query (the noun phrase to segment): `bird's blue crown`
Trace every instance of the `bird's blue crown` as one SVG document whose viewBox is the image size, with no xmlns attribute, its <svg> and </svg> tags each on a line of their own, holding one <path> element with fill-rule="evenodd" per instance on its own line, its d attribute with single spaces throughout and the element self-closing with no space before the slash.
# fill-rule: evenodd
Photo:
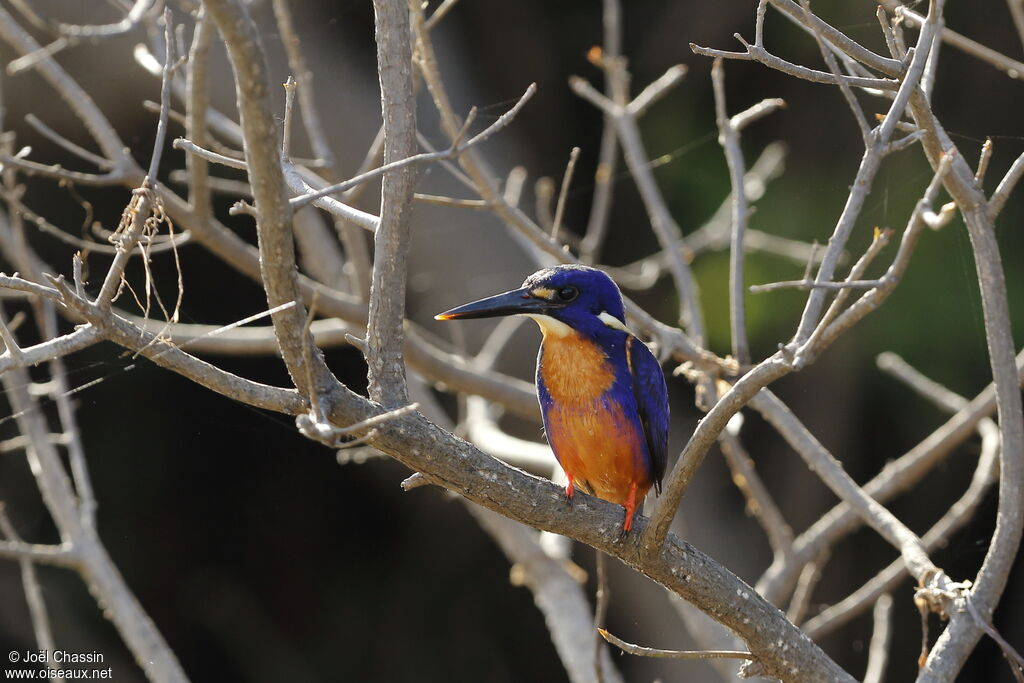
<svg viewBox="0 0 1024 683">
<path fill-rule="evenodd" d="M 609 329 L 609 320 L 599 317 L 605 313 L 624 325 L 624 308 L 620 290 L 611 278 L 601 270 L 577 264 L 564 264 L 541 270 L 529 276 L 523 284 L 524 290 L 548 301 L 549 305 L 544 308 L 543 313 L 570 326 L 575 330 L 589 336 L 594 336 Z"/>
</svg>

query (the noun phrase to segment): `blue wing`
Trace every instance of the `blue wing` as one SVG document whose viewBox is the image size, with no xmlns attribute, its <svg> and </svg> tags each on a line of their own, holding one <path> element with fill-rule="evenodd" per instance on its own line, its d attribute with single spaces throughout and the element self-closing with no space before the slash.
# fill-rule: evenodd
<svg viewBox="0 0 1024 683">
<path fill-rule="evenodd" d="M 651 462 L 651 472 L 656 491 L 660 493 L 662 479 L 667 465 L 668 443 L 669 409 L 666 383 L 660 364 L 645 344 L 634 337 L 628 336 L 626 348 L 632 377 L 634 396 L 645 435 Z"/>
</svg>

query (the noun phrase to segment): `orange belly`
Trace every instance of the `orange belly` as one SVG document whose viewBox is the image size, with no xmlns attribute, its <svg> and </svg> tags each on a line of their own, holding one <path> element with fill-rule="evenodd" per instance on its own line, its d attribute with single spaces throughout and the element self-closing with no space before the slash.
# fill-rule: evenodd
<svg viewBox="0 0 1024 683">
<path fill-rule="evenodd" d="M 584 490 L 610 502 L 622 505 L 626 503 L 633 485 L 640 501 L 651 485 L 644 464 L 641 436 L 636 428 L 623 414 L 619 407 L 597 400 L 588 404 L 556 405 L 549 409 L 546 423 L 548 440 L 562 467 L 570 478 Z"/>
<path fill-rule="evenodd" d="M 615 371 L 607 356 L 597 345 L 575 334 L 560 336 L 545 332 L 539 379 L 551 400 L 545 407 L 545 425 L 548 440 L 561 466 L 571 480 L 585 491 L 613 503 L 625 504 L 634 484 L 640 501 L 652 484 L 644 460 L 644 440 L 638 424 L 626 417 L 621 406 L 610 397 L 615 378 Z"/>
</svg>

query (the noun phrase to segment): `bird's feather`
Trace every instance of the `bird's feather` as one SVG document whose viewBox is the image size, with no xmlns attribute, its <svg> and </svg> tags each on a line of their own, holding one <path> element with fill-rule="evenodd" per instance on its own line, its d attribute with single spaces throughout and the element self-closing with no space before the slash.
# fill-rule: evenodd
<svg viewBox="0 0 1024 683">
<path fill-rule="evenodd" d="M 660 365 L 655 357 L 644 343 L 630 335 L 627 339 L 626 350 L 629 367 L 632 376 L 633 392 L 651 460 L 652 476 L 656 491 L 660 493 L 661 481 L 664 475 L 667 463 L 669 412 L 666 383 Z"/>
</svg>

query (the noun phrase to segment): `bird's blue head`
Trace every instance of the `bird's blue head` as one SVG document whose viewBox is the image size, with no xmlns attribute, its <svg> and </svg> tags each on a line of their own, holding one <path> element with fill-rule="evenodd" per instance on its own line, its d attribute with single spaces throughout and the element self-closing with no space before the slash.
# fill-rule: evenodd
<svg viewBox="0 0 1024 683">
<path fill-rule="evenodd" d="M 435 316 L 438 320 L 493 317 L 511 315 L 527 315 L 535 319 L 546 334 L 565 335 L 570 329 L 591 338 L 597 338 L 613 330 L 628 332 L 624 322 L 624 310 L 620 290 L 607 274 L 597 269 L 575 264 L 566 264 L 543 269 L 529 276 L 521 288 L 464 305 Z"/>
</svg>

